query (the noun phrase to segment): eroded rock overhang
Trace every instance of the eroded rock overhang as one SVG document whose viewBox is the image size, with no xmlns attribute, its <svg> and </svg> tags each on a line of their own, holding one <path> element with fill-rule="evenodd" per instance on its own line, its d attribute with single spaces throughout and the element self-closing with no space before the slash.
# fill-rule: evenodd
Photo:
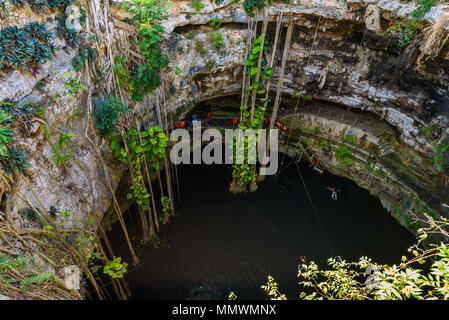
<svg viewBox="0 0 449 320">
<path fill-rule="evenodd" d="M 448 110 L 449 56 L 447 47 L 443 47 L 436 57 L 428 57 L 421 54 L 419 42 L 403 49 L 396 38 L 387 34 L 388 27 L 414 10 L 414 6 L 396 1 L 348 1 L 347 5 L 336 1 L 302 1 L 300 5 L 273 5 L 268 8 L 269 22 L 266 38 L 270 48 L 265 55 L 265 60 L 269 61 L 278 15 L 282 11 L 284 26 L 290 23 L 295 25 L 281 90 L 285 103 L 295 105 L 292 95 L 300 93 L 313 97 L 313 105 L 318 104 L 325 108 L 334 108 L 358 115 L 367 114 L 373 128 L 389 128 L 374 134 L 388 136 L 389 151 L 380 151 L 380 138 L 367 131 L 360 132 L 358 138 L 373 136 L 370 149 L 377 145 L 377 166 L 382 167 L 386 177 L 373 184 L 373 170 L 365 168 L 368 158 L 360 155 L 361 147 L 357 151 L 363 167 L 341 168 L 333 155 L 326 156 L 324 151 L 316 149 L 328 162 L 328 170 L 351 178 L 380 198 L 388 209 L 405 214 L 410 210 L 417 211 L 429 207 L 440 214 L 448 214 L 440 204 L 447 200 L 447 175 L 437 170 L 431 159 L 435 156 L 434 141 L 420 128 L 432 126 L 439 129 L 438 143 L 446 143 L 447 139 L 445 132 L 449 115 Z M 165 83 L 170 93 L 167 104 L 171 110 L 182 117 L 184 111 L 198 102 L 239 93 L 241 89 L 246 36 L 248 31 L 248 17 L 243 8 L 228 2 L 218 6 L 209 4 L 197 14 L 193 14 L 193 9 L 185 2 L 176 2 L 166 24 L 167 38 L 163 50 L 170 58 L 170 66 L 164 73 Z M 220 31 L 224 36 L 224 46 L 217 51 L 207 35 L 214 31 L 209 25 L 211 18 L 219 18 L 223 22 Z M 333 119 L 322 119 L 321 124 L 340 139 L 357 128 L 350 126 L 342 131 L 345 124 Z M 275 70 L 270 89 L 274 95 L 279 75 L 286 28 L 284 27 L 276 55 Z M 439 5 L 424 16 L 428 27 L 444 18 L 448 9 L 448 5 Z M 320 121 L 310 118 L 301 125 L 313 128 Z M 198 41 L 203 44 L 205 51 L 201 53 L 195 48 Z M 254 18 L 261 25 L 262 17 L 261 13 Z M 280 117 L 288 122 L 290 117 L 281 113 Z M 335 139 L 334 152 L 339 144 Z M 406 174 L 397 171 L 406 168 Z M 405 225 L 404 219 L 398 218 Z"/>
</svg>

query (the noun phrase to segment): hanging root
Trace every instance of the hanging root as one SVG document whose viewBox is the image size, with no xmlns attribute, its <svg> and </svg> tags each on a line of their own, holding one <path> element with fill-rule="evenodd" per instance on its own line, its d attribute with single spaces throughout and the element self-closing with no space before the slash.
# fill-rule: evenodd
<svg viewBox="0 0 449 320">
<path fill-rule="evenodd" d="M 243 185 L 239 184 L 237 179 L 233 179 L 230 185 L 229 191 L 231 194 L 235 194 L 247 192 L 247 190 L 246 185 Z"/>
<path fill-rule="evenodd" d="M 449 13 L 446 13 L 434 24 L 423 31 L 420 36 L 420 44 L 419 48 L 421 52 L 417 59 L 418 68 L 420 68 L 423 61 L 433 58 L 437 57 L 449 37 Z"/>
<path fill-rule="evenodd" d="M 0 164 L 0 199 L 2 198 L 3 194 L 9 193 L 11 190 L 11 186 L 14 182 L 12 176 L 8 175 L 2 168 Z"/>
<path fill-rule="evenodd" d="M 252 192 L 256 192 L 258 187 L 257 183 L 256 181 L 252 181 L 249 187 L 249 191 Z"/>
<path fill-rule="evenodd" d="M 56 271 L 61 270 L 64 266 L 74 264 L 78 265 L 78 261 L 73 259 L 71 252 L 73 248 L 61 245 L 61 240 L 69 235 L 75 237 L 77 232 L 73 233 L 69 230 L 61 231 L 55 230 L 51 230 L 16 228 L 13 224 L 0 223 L 0 257 L 2 268 L 0 268 L 0 293 L 14 299 L 37 299 L 48 300 L 83 299 L 76 290 L 71 291 L 66 288 L 62 280 L 55 274 L 44 272 L 45 268 L 41 263 L 46 263 L 49 268 L 53 268 Z M 82 231 L 84 236 L 92 235 L 86 231 Z M 20 243 L 21 250 L 17 249 L 17 243 Z"/>
</svg>

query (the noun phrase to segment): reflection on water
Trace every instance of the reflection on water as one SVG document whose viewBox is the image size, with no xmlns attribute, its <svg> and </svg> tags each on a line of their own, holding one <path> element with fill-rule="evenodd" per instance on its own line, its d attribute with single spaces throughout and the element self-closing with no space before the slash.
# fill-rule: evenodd
<svg viewBox="0 0 449 320">
<path fill-rule="evenodd" d="M 232 196 L 227 193 L 230 180 L 230 168 L 225 166 L 184 165 L 178 167 L 182 202 L 178 209 L 179 215 L 173 218 L 171 224 L 165 226 L 159 237 L 167 244 L 161 248 L 145 250 L 140 267 L 128 272 L 127 277 L 134 299 L 227 299 L 229 292 L 234 291 L 239 299 L 267 299 L 260 286 L 266 283 L 267 275 L 273 275 L 279 284 L 280 290 L 291 299 L 297 298 L 300 290 L 297 284 L 297 268 L 301 255 L 324 266 L 328 257 L 339 255 L 348 260 L 358 259 L 361 255 L 368 256 L 381 263 L 397 263 L 414 237 L 398 224 L 383 208 L 378 200 L 349 180 L 328 174 L 319 175 L 308 167 L 307 163 L 301 163 L 300 168 L 321 222 L 318 223 L 294 164 L 284 171 L 276 178 L 269 178 L 261 184 L 257 193 L 238 196 Z M 116 253 L 127 259 L 128 254 L 119 226 L 114 226 L 111 236 Z M 338 202 L 332 200 L 326 186 L 340 188 Z M 139 221 L 134 215 L 133 221 Z"/>
</svg>

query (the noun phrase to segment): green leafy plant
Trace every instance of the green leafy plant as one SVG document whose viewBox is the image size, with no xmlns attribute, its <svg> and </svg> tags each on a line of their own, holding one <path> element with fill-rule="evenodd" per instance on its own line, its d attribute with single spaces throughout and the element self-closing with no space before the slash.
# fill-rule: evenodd
<svg viewBox="0 0 449 320">
<path fill-rule="evenodd" d="M 345 166 L 351 166 L 353 163 L 352 155 L 352 151 L 347 148 L 349 147 L 345 146 L 340 146 L 336 151 L 336 158 L 339 163 Z"/>
<path fill-rule="evenodd" d="M 13 175 L 15 171 L 21 173 L 26 173 L 29 164 L 26 158 L 27 151 L 14 147 L 10 147 L 9 145 L 12 140 L 13 133 L 10 126 L 15 124 L 15 120 L 20 119 L 27 131 L 31 123 L 31 116 L 42 112 L 42 107 L 38 107 L 30 103 L 25 101 L 22 106 L 18 106 L 16 101 L 6 100 L 0 103 L 0 163 L 3 170 L 9 175 Z"/>
<path fill-rule="evenodd" d="M 10 121 L 12 117 L 8 114 L 6 113 L 2 110 L 0 110 L 0 157 L 6 157 L 8 153 L 7 148 L 8 144 L 12 141 L 12 137 L 13 133 L 9 126 L 10 125 L 4 125 L 9 121 Z"/>
<path fill-rule="evenodd" d="M 21 289 L 25 291 L 29 291 L 30 286 L 37 284 L 48 283 L 54 279 L 54 278 L 53 274 L 49 273 L 44 273 L 42 274 L 34 274 L 31 276 L 24 279 L 21 284 Z"/>
<path fill-rule="evenodd" d="M 116 63 L 113 67 L 114 72 L 117 77 L 118 81 L 118 86 L 121 88 L 128 88 L 128 85 L 131 79 L 131 74 L 130 72 L 124 65 L 125 58 L 121 56 L 117 57 L 115 57 L 115 63 Z"/>
<path fill-rule="evenodd" d="M 22 150 L 18 148 L 12 147 L 7 147 L 7 156 L 0 156 L 0 162 L 4 171 L 11 176 L 15 172 L 23 173 L 27 173 L 27 168 L 29 164 L 26 157 L 27 153 L 27 150 Z"/>
<path fill-rule="evenodd" d="M 214 66 L 214 62 L 212 60 L 208 60 L 206 63 L 206 67 L 207 66 L 209 72 L 211 72 Z"/>
<path fill-rule="evenodd" d="M 201 11 L 205 6 L 201 1 L 193 1 L 190 5 L 190 6 L 195 9 L 195 12 L 192 14 L 195 15 Z"/>
<path fill-rule="evenodd" d="M 357 136 L 353 134 L 347 134 L 344 139 L 345 143 L 351 144 L 351 145 L 355 146 L 357 143 Z"/>
<path fill-rule="evenodd" d="M 195 38 L 196 34 L 196 32 L 192 30 L 192 31 L 189 32 L 186 37 L 188 40 L 193 40 Z"/>
<path fill-rule="evenodd" d="M 155 170 L 159 170 L 160 166 L 159 160 L 165 158 L 165 149 L 167 145 L 168 137 L 163 133 L 161 128 L 157 126 L 151 127 L 146 131 L 143 131 L 139 134 L 136 129 L 131 129 L 125 136 L 128 148 L 126 152 L 126 148 L 120 144 L 118 137 L 114 136 L 111 140 L 111 148 L 113 151 L 114 155 L 132 167 L 134 174 L 133 184 L 130 188 L 131 192 L 127 195 L 128 199 L 135 198 L 138 205 L 144 210 L 149 209 L 149 201 L 150 195 L 145 185 L 142 173 L 142 164 L 145 158 L 150 162 Z"/>
<path fill-rule="evenodd" d="M 248 150 L 252 150 L 257 145 L 257 134 L 243 137 L 243 143 L 239 144 L 233 143 L 233 149 L 237 152 L 233 152 L 234 162 L 232 175 L 233 181 L 231 184 L 231 193 L 235 190 L 246 190 L 247 185 L 255 185 L 257 178 L 256 170 L 254 163 L 255 163 L 254 154 L 248 154 Z M 262 35 L 255 39 L 254 44 L 247 59 L 244 63 L 247 67 L 249 81 L 247 86 L 248 94 L 256 94 L 256 101 L 263 103 L 268 99 L 264 97 L 257 99 L 258 94 L 262 95 L 266 93 L 266 89 L 263 86 L 263 80 L 256 81 L 257 74 L 260 72 L 264 80 L 271 80 L 272 68 L 266 67 L 260 70 L 258 66 L 258 56 L 260 52 L 268 49 L 267 45 L 267 41 L 262 42 Z M 254 107 L 254 114 L 252 115 L 248 105 L 239 106 L 242 113 L 242 121 L 238 124 L 238 128 L 244 132 L 248 129 L 252 129 L 257 133 L 263 124 L 264 115 L 266 110 L 264 106 L 257 104 Z M 243 154 L 244 159 L 237 159 L 236 154 Z"/>
<path fill-rule="evenodd" d="M 35 210 L 30 207 L 29 207 L 19 210 L 19 214 L 23 217 L 32 222 L 37 222 L 39 221 L 39 217 L 36 213 Z M 35 209 L 39 212 L 41 211 L 37 208 Z"/>
<path fill-rule="evenodd" d="M 138 37 L 139 39 L 137 43 L 140 49 L 142 55 L 148 63 L 138 66 L 130 83 L 131 96 L 132 100 L 141 101 L 145 95 L 151 92 L 161 84 L 160 74 L 160 70 L 168 66 L 168 58 L 160 52 L 160 46 L 163 39 L 164 29 L 162 25 L 162 21 L 167 19 L 167 14 L 168 2 L 163 0 L 133 0 L 133 4 L 127 8 L 134 15 L 134 19 L 139 22 L 138 29 L 139 30 Z"/>
<path fill-rule="evenodd" d="M 212 18 L 210 21 L 209 25 L 214 29 L 218 30 L 221 27 L 222 21 L 220 18 Z"/>
<path fill-rule="evenodd" d="M 161 218 L 162 223 L 166 224 L 165 223 L 169 220 L 167 219 L 170 215 L 170 209 L 171 211 L 170 203 L 170 199 L 166 196 L 162 196 L 161 199 L 162 209 L 164 216 L 162 217 Z"/>
<path fill-rule="evenodd" d="M 208 36 L 213 45 L 214 48 L 216 49 L 220 49 L 223 45 L 223 37 L 221 33 L 217 32 L 212 32 L 214 33 L 209 33 Z"/>
<path fill-rule="evenodd" d="M 35 115 L 36 116 L 42 116 L 45 107 L 37 105 L 28 101 L 24 101 L 20 106 L 17 101 L 6 99 L 0 103 L 0 107 L 3 111 L 7 113 L 7 118 L 0 122 L 13 126 L 18 123 L 22 124 L 26 132 L 29 133 Z"/>
<path fill-rule="evenodd" d="M 55 218 L 57 217 L 60 212 L 60 210 L 56 207 L 52 205 L 51 205 L 48 212 L 50 216 L 50 217 Z"/>
<path fill-rule="evenodd" d="M 321 141 L 319 144 L 320 147 L 323 148 L 327 147 L 328 145 L 327 141 Z"/>
<path fill-rule="evenodd" d="M 429 10 L 441 1 L 439 0 L 414 0 L 416 8 L 411 14 L 409 18 L 404 22 L 400 22 L 394 25 L 387 30 L 391 33 L 399 35 L 399 43 L 401 46 L 405 46 L 411 43 L 414 38 L 422 29 L 424 25 L 421 21 Z M 446 2 L 445 0 L 440 2 Z"/>
<path fill-rule="evenodd" d="M 96 121 L 96 126 L 105 137 L 108 137 L 117 131 L 115 124 L 118 118 L 119 113 L 126 113 L 130 111 L 130 107 L 122 103 L 120 97 L 111 95 L 105 97 L 105 100 L 99 104 L 99 110 L 94 113 Z"/>
<path fill-rule="evenodd" d="M 429 140 L 432 136 L 434 132 L 435 132 L 437 128 L 434 126 L 426 126 L 422 125 L 424 126 L 420 126 L 420 131 L 423 132 L 427 140 Z"/>
<path fill-rule="evenodd" d="M 199 53 L 202 56 L 204 56 L 206 53 L 207 52 L 202 41 L 200 40 L 196 40 L 195 43 L 195 51 Z"/>
<path fill-rule="evenodd" d="M 105 274 L 107 274 L 113 278 L 123 278 L 123 275 L 126 273 L 128 264 L 125 262 L 121 262 L 121 257 L 115 257 L 115 258 L 106 265 L 105 265 L 103 270 Z"/>
<path fill-rule="evenodd" d="M 255 13 L 254 12 L 255 10 L 264 8 L 265 6 L 266 5 L 264 0 L 245 0 L 243 4 L 243 6 L 245 9 L 245 10 L 249 16 L 254 17 Z"/>
<path fill-rule="evenodd" d="M 77 56 L 72 59 L 72 64 L 73 68 L 77 71 L 81 71 L 87 63 L 90 64 L 94 63 L 96 55 L 96 52 L 94 48 L 88 47 L 86 48 L 80 47 L 78 51 L 78 56 Z"/>
<path fill-rule="evenodd" d="M 35 22 L 26 25 L 20 28 L 16 26 L 9 26 L 0 30 L 0 69 L 13 68 L 18 68 L 36 74 L 39 65 L 43 64 L 52 57 L 55 47 L 53 41 L 54 37 L 50 31 L 46 30 L 45 25 Z"/>
<path fill-rule="evenodd" d="M 179 75 L 182 71 L 180 68 L 176 66 L 174 69 L 175 69 L 175 75 Z"/>
<path fill-rule="evenodd" d="M 72 145 L 73 141 L 75 138 L 75 134 L 70 132 L 69 133 L 65 133 L 60 135 L 58 142 L 54 144 L 52 149 L 54 154 L 53 159 L 53 160 L 57 166 L 58 165 L 65 164 L 70 158 L 74 156 L 73 152 L 65 150 Z"/>
<path fill-rule="evenodd" d="M 63 93 L 70 98 L 67 100 L 70 101 L 81 91 L 86 89 L 86 87 L 85 86 L 81 84 L 81 82 L 79 78 L 73 76 L 72 73 L 68 72 L 63 75 L 63 77 L 68 80 L 66 80 L 64 84 L 65 88 L 68 90 Z"/>
<path fill-rule="evenodd" d="M 49 273 L 38 274 L 32 271 L 31 271 L 34 261 L 33 257 L 26 258 L 19 254 L 18 256 L 14 257 L 8 254 L 0 256 L 0 282 L 2 283 L 2 287 L 11 285 L 23 291 L 27 292 L 32 286 L 37 284 L 48 283 L 54 280 L 54 276 Z M 17 277 L 18 273 L 21 276 Z"/>
<path fill-rule="evenodd" d="M 423 27 L 422 23 L 413 19 L 410 19 L 405 22 L 399 23 L 389 27 L 387 31 L 393 34 L 397 34 L 399 38 L 399 44 L 403 47 L 404 47 L 411 43 L 411 42 L 414 38 L 420 31 Z"/>
<path fill-rule="evenodd" d="M 447 235 L 444 231 L 448 225 L 447 219 L 443 218 L 436 220 L 425 214 L 427 220 L 419 219 L 415 216 L 415 220 L 428 225 L 417 230 L 419 237 L 418 242 L 409 248 L 410 257 L 403 256 L 400 263 L 391 266 L 378 264 L 366 257 L 361 257 L 357 262 L 348 262 L 344 260 L 332 258 L 327 260 L 331 270 L 320 270 L 316 263 L 302 264 L 298 274 L 300 280 L 299 284 L 308 289 L 308 293 L 304 292 L 300 293 L 300 299 L 311 300 L 333 299 L 344 300 L 445 300 L 449 299 L 449 249 L 447 245 Z M 442 234 L 443 240 L 439 240 L 438 244 L 427 244 L 424 249 L 422 244 L 430 234 Z M 431 265 L 427 272 L 412 266 L 425 263 L 430 260 Z"/>
<path fill-rule="evenodd" d="M 275 300 L 287 300 L 286 296 L 280 292 L 278 288 L 279 286 L 277 282 L 276 283 L 274 277 L 270 276 L 268 276 L 267 284 L 266 285 L 262 285 L 261 287 L 267 294 L 269 296 Z"/>
<path fill-rule="evenodd" d="M 438 140 L 434 140 L 433 143 L 436 154 L 431 160 L 436 166 L 438 171 L 442 172 L 445 168 L 444 160 L 446 151 L 448 151 L 449 147 L 449 145 L 445 143 L 438 143 Z"/>
<path fill-rule="evenodd" d="M 52 97 L 52 100 L 55 102 L 57 102 L 61 100 L 62 99 L 62 95 L 58 92 L 59 93 L 55 93 Z"/>
</svg>

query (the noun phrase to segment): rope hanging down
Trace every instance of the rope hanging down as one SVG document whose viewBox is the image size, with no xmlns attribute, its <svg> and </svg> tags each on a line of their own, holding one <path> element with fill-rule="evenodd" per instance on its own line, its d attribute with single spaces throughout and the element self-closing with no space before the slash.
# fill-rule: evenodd
<svg viewBox="0 0 449 320">
<path fill-rule="evenodd" d="M 316 40 L 317 35 L 321 20 L 321 16 L 320 16 L 318 21 L 313 40 L 309 55 L 307 61 L 306 65 L 304 68 L 303 77 L 301 85 L 299 91 L 300 92 L 302 91 L 305 81 L 306 75 L 305 71 L 308 66 L 310 62 L 313 50 Z M 298 95 L 298 97 L 295 108 L 294 109 L 295 112 L 292 120 L 291 121 L 288 135 L 286 145 L 288 145 L 291 135 L 292 127 L 296 117 L 299 103 L 301 95 Z M 286 154 L 284 154 L 281 161 L 280 168 L 282 167 L 284 161 L 285 155 Z"/>
<path fill-rule="evenodd" d="M 335 252 L 328 238 L 325 230 L 322 224 L 318 214 L 316 208 L 313 203 L 310 195 L 306 186 L 305 182 L 303 178 L 297 162 L 295 160 L 295 164 L 297 168 L 300 178 L 302 182 L 307 195 L 309 201 L 313 210 L 315 216 L 322 232 L 327 245 L 330 250 L 332 256 L 335 256 Z"/>
</svg>

